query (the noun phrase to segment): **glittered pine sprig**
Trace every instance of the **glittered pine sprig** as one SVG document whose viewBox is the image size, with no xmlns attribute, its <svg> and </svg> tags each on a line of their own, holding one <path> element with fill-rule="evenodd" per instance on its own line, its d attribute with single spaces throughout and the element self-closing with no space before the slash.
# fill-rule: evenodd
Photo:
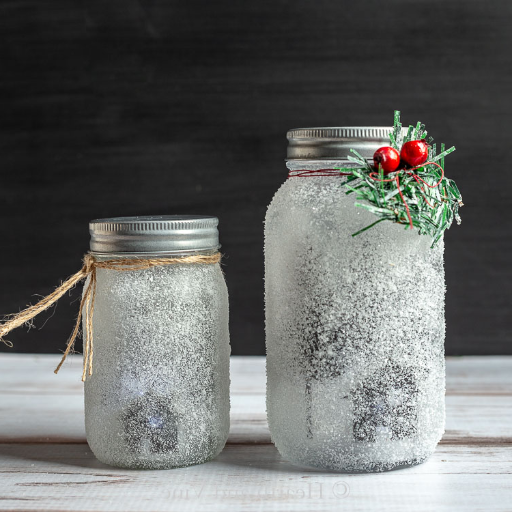
<svg viewBox="0 0 512 512">
<path fill-rule="evenodd" d="M 394 128 L 390 134 L 390 146 L 381 148 L 375 152 L 373 166 L 353 148 L 348 159 L 354 165 L 338 169 L 347 177 L 342 185 L 346 190 L 346 194 L 356 194 L 356 206 L 367 210 L 377 216 L 377 220 L 351 236 L 356 236 L 383 221 L 389 221 L 405 225 L 406 229 L 417 229 L 420 234 L 429 234 L 432 238 L 432 248 L 439 241 L 445 230 L 449 228 L 454 220 L 460 225 L 459 207 L 463 206 L 461 195 L 454 181 L 444 175 L 444 161 L 446 156 L 456 150 L 454 146 L 446 150 L 444 144 L 440 144 L 440 151 L 438 155 L 432 137 L 427 137 L 424 125 L 418 122 L 416 126 L 409 126 L 406 135 L 402 129 L 399 110 L 394 113 Z"/>
</svg>

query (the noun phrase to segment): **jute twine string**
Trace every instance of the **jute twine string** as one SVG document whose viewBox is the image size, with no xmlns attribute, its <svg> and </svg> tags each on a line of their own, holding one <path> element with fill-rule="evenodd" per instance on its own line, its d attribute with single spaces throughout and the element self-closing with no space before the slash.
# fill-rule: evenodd
<svg viewBox="0 0 512 512">
<path fill-rule="evenodd" d="M 196 255 L 174 258 L 156 258 L 138 259 L 130 258 L 99 261 L 91 254 L 85 254 L 82 268 L 76 273 L 65 281 L 50 294 L 37 303 L 16 314 L 8 316 L 8 320 L 0 326 L 0 341 L 8 346 L 13 347 L 11 342 L 3 339 L 5 335 L 18 327 L 28 323 L 35 317 L 58 301 L 61 297 L 83 280 L 89 278 L 81 300 L 80 307 L 76 322 L 61 360 L 54 373 L 59 371 L 69 353 L 73 350 L 76 338 L 80 331 L 81 319 L 84 314 L 85 332 L 83 354 L 83 366 L 82 381 L 86 380 L 87 375 L 92 375 L 94 350 L 93 339 L 93 319 L 97 280 L 97 268 L 126 272 L 131 271 L 145 270 L 153 267 L 180 264 L 215 264 L 220 262 L 222 254 L 216 253 L 212 255 Z"/>
</svg>

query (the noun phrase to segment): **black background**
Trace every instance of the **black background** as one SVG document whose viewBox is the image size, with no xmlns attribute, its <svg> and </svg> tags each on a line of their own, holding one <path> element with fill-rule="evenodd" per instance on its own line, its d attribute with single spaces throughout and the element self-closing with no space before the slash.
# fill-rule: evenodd
<svg viewBox="0 0 512 512">
<path fill-rule="evenodd" d="M 266 207 L 285 176 L 286 129 L 301 126 L 391 125 L 394 108 L 401 110 L 404 123 L 424 122 L 435 139 L 458 148 L 447 160 L 447 174 L 456 180 L 464 196 L 463 223 L 446 233 L 447 311 L 447 354 L 512 354 L 510 311 L 511 280 L 510 147 L 512 104 L 512 3 L 508 0 L 402 0 L 345 2 L 320 0 L 180 1 L 93 0 L 87 1 L 0 1 L 1 52 L 0 57 L 0 243 L 0 313 L 16 312 L 77 270 L 88 245 L 88 220 L 99 217 L 156 214 L 211 214 L 218 215 L 231 303 L 231 331 L 233 354 L 264 354 L 262 225 Z M 61 300 L 54 311 L 35 320 L 42 331 L 20 329 L 7 337 L 16 345 L 2 351 L 55 352 L 64 348 L 78 307 L 76 291 Z"/>
</svg>

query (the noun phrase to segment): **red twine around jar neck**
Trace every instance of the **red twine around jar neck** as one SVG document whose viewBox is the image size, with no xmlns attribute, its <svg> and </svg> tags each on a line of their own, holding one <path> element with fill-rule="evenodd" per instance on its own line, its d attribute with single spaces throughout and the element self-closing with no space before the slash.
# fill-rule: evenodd
<svg viewBox="0 0 512 512">
<path fill-rule="evenodd" d="M 350 175 L 351 173 L 343 173 L 338 169 L 330 168 L 332 169 L 324 169 L 308 170 L 304 169 L 294 170 L 289 170 L 288 178 L 295 177 L 333 177 L 337 176 Z"/>
<path fill-rule="evenodd" d="M 390 182 L 395 181 L 397 186 L 398 192 L 405 207 L 407 216 L 409 221 L 410 228 L 413 229 L 413 222 L 410 213 L 409 207 L 403 195 L 400 185 L 400 174 L 406 174 L 414 179 L 418 184 L 425 202 L 432 208 L 434 208 L 427 199 L 422 183 L 430 188 L 437 188 L 441 183 L 444 178 L 444 169 L 438 164 L 434 162 L 427 162 L 409 169 L 401 169 L 394 172 L 395 176 L 389 179 L 382 179 L 378 177 L 379 173 L 375 171 L 369 174 L 370 179 L 379 182 Z M 332 168 L 330 169 L 321 169 L 309 170 L 305 169 L 293 170 L 289 170 L 288 178 L 297 177 L 324 177 L 347 176 L 352 173 L 342 172 L 338 169 Z M 441 177 L 436 184 L 430 185 L 413 171 L 428 165 L 433 165 L 437 167 L 441 170 Z"/>
</svg>

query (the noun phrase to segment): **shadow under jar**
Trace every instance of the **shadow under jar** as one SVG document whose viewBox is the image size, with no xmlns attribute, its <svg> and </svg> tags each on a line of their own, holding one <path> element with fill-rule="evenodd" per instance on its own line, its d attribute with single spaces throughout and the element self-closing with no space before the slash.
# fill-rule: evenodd
<svg viewBox="0 0 512 512">
<path fill-rule="evenodd" d="M 267 412 L 272 439 L 282 456 L 295 463 L 342 471 L 361 472 L 383 471 L 423 462 L 434 450 L 444 431 L 444 401 L 445 379 L 444 352 L 444 293 L 443 239 L 431 249 L 432 238 L 390 222 L 383 222 L 356 236 L 351 235 L 376 221 L 371 213 L 354 205 L 355 194 L 347 195 L 342 187 L 343 176 L 316 176 L 312 173 L 305 177 L 289 177 L 276 194 L 268 209 L 265 226 L 265 267 L 267 378 Z M 389 144 L 390 127 L 356 128 L 299 129 L 290 131 L 287 165 L 290 171 L 330 169 L 351 166 L 347 158 L 351 147 L 370 160 L 378 148 Z"/>
<path fill-rule="evenodd" d="M 110 465 L 129 468 L 160 469 L 184 466 L 205 462 L 215 457 L 224 447 L 229 429 L 229 365 L 228 298 L 226 284 L 219 264 L 178 263 L 131 271 L 97 268 L 97 284 L 93 316 L 94 350 L 93 373 L 85 380 L 85 419 L 87 439 L 92 451 L 100 461 Z M 117 259 L 180 258 L 193 255 L 215 255 L 219 249 L 217 218 L 198 216 L 163 216 L 159 217 L 127 217 L 95 220 L 90 223 L 91 252 L 98 261 Z"/>
</svg>

